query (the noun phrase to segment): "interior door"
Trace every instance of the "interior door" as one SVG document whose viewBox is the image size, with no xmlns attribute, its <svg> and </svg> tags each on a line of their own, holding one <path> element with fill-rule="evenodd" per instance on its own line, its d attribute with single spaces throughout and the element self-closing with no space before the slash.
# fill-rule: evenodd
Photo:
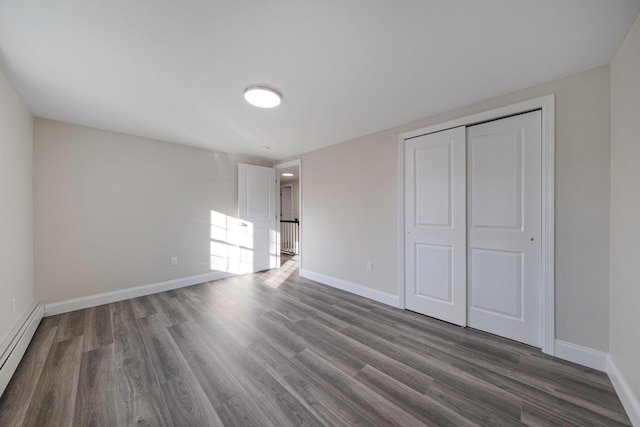
<svg viewBox="0 0 640 427">
<path fill-rule="evenodd" d="M 408 309 L 459 325 L 466 326 L 466 227 L 465 126 L 414 138 L 405 141 L 405 305 Z"/>
<path fill-rule="evenodd" d="M 537 111 L 473 126 L 467 128 L 468 248 L 468 322 L 469 326 L 538 347 L 541 347 L 541 212 L 541 155 L 542 151 L 541 128 L 541 111 Z"/>
<path fill-rule="evenodd" d="M 238 168 L 238 190 L 239 228 L 245 237 L 244 242 L 240 249 L 240 273 L 245 273 L 261 271 L 277 267 L 277 258 L 278 254 L 276 222 L 276 186 L 275 169 L 271 168 L 239 163 Z"/>
<path fill-rule="evenodd" d="M 281 202 L 281 219 L 287 221 L 292 221 L 294 217 L 293 214 L 293 210 L 292 187 L 290 186 L 284 186 L 280 188 L 281 194 L 280 192 Z"/>
</svg>

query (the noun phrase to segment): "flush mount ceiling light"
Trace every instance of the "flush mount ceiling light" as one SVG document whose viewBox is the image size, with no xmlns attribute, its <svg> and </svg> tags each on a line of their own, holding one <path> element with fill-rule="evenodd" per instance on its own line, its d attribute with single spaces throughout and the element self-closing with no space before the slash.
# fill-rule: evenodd
<svg viewBox="0 0 640 427">
<path fill-rule="evenodd" d="M 281 175 L 285 177 L 290 177 L 294 176 L 294 174 L 289 172 L 283 172 Z"/>
<path fill-rule="evenodd" d="M 264 86 L 250 86 L 244 90 L 244 98 L 250 104 L 260 108 L 273 108 L 281 104 L 281 95 L 274 89 Z"/>
</svg>

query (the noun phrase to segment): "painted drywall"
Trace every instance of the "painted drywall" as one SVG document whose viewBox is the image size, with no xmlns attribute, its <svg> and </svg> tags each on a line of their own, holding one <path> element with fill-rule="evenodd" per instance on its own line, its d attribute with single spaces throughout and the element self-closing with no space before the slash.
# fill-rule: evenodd
<svg viewBox="0 0 640 427">
<path fill-rule="evenodd" d="M 556 338 L 593 349 L 608 351 L 609 339 L 609 274 L 610 84 L 609 65 L 598 68 L 449 112 L 305 154 L 303 160 L 305 210 L 304 214 L 303 269 L 394 295 L 398 295 L 398 225 L 397 216 L 398 194 L 398 157 L 397 138 L 400 133 L 549 94 L 556 93 L 556 247 Z M 366 272 L 366 260 L 373 260 L 373 272 Z"/>
<path fill-rule="evenodd" d="M 280 187 L 290 186 L 292 190 L 292 205 L 293 203 L 292 210 L 293 218 L 298 219 L 300 218 L 299 211 L 299 180 L 295 180 L 286 183 L 282 183 Z"/>
<path fill-rule="evenodd" d="M 4 340 L 11 330 L 34 302 L 33 225 L 33 166 L 32 162 L 33 144 L 33 118 L 5 75 L 0 70 L 0 260 L 0 343 Z M 11 302 L 15 298 L 15 309 L 12 315 Z"/>
<path fill-rule="evenodd" d="M 237 163 L 242 162 L 271 166 L 269 161 L 184 146 L 37 118 L 35 122 L 34 143 L 34 180 L 35 280 L 37 298 L 49 303 L 197 275 L 211 273 L 211 212 L 231 218 L 237 217 Z M 170 259 L 178 256 L 178 266 L 172 266 Z"/>
<path fill-rule="evenodd" d="M 640 327 L 640 231 L 640 78 L 640 18 L 638 17 L 616 55 L 611 65 L 611 267 L 611 335 L 610 354 L 635 394 L 636 400 L 640 398 Z"/>
</svg>

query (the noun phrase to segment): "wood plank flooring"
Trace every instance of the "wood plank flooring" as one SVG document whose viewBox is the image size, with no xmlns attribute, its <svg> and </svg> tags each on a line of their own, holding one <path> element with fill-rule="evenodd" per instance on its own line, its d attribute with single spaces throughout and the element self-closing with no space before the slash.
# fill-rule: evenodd
<svg viewBox="0 0 640 427">
<path fill-rule="evenodd" d="M 627 426 L 631 425 L 606 374 L 543 355 L 539 350 L 474 330 L 464 329 L 407 311 L 399 310 L 298 277 L 295 260 L 289 260 L 282 270 L 236 277 L 51 317 L 43 319 L 23 359 L 0 401 L 0 426 L 318 426 L 384 425 L 483 426 Z"/>
</svg>

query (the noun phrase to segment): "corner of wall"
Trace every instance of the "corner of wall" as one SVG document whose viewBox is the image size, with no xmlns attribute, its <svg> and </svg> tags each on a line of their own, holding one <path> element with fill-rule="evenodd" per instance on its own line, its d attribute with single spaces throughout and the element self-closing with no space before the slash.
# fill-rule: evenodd
<svg viewBox="0 0 640 427">
<path fill-rule="evenodd" d="M 613 355 L 608 355 L 606 362 L 606 371 L 623 406 L 633 426 L 640 426 L 640 401 L 633 391 L 622 373 L 615 362 Z"/>
</svg>

